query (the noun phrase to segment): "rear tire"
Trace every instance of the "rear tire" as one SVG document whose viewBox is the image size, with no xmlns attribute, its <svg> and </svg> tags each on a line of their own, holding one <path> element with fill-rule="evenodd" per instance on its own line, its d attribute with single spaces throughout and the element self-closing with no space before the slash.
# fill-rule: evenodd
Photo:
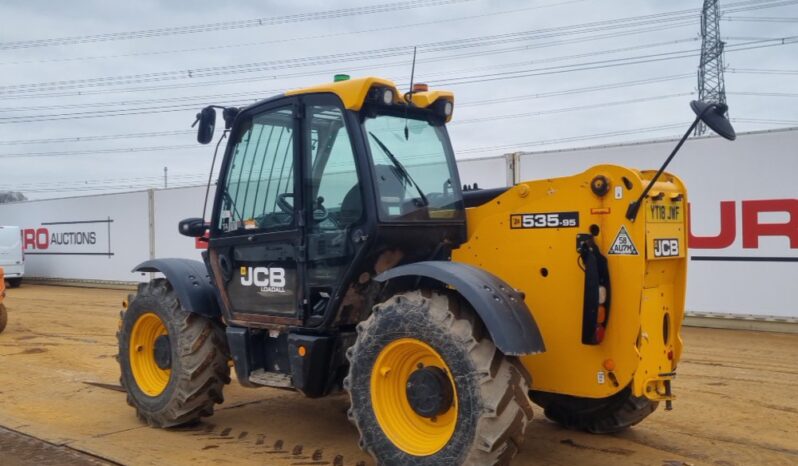
<svg viewBox="0 0 798 466">
<path fill-rule="evenodd" d="M 4 304 L 0 303 L 0 333 L 2 333 L 6 327 L 7 323 L 7 312 L 6 308 Z"/>
<path fill-rule="evenodd" d="M 138 293 L 130 298 L 127 310 L 121 313 L 120 329 L 117 335 L 119 346 L 118 360 L 121 371 L 120 383 L 127 393 L 127 403 L 135 408 L 139 419 L 154 427 L 170 427 L 194 422 L 205 416 L 213 415 L 214 404 L 223 402 L 223 386 L 230 382 L 227 343 L 222 325 L 203 316 L 183 310 L 172 287 L 166 279 L 157 279 L 139 285 Z M 156 342 L 164 336 L 168 337 L 166 341 Z M 168 368 L 161 368 L 168 363 Z"/>
<path fill-rule="evenodd" d="M 9 286 L 9 288 L 19 288 L 22 282 L 22 278 L 5 278 L 8 282 Z"/>
<path fill-rule="evenodd" d="M 438 292 L 411 291 L 398 294 L 375 307 L 372 315 L 358 326 L 358 335 L 355 345 L 346 352 L 351 366 L 343 385 L 350 395 L 351 405 L 348 415 L 360 432 L 360 446 L 374 457 L 379 465 L 507 465 L 524 442 L 524 432 L 534 413 L 527 395 L 531 380 L 517 358 L 505 356 L 497 349 L 472 309 L 455 295 Z M 406 391 L 410 381 L 406 376 L 408 365 L 410 369 L 441 369 L 452 385 L 454 398 L 447 410 L 434 417 L 423 417 L 410 407 Z M 403 345 L 408 349 L 390 362 L 390 352 Z M 415 353 L 413 348 L 420 348 L 421 354 Z"/>
<path fill-rule="evenodd" d="M 532 392 L 532 400 L 543 407 L 546 417 L 568 429 L 582 430 L 597 434 L 604 434 L 622 431 L 639 423 L 657 409 L 658 403 L 643 397 L 636 397 L 631 392 L 631 388 L 627 387 L 615 395 L 602 399 L 593 399 L 538 392 Z"/>
</svg>

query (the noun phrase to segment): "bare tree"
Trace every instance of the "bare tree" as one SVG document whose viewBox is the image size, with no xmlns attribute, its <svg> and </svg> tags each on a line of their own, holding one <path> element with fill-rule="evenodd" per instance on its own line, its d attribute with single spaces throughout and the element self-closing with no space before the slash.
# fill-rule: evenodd
<svg viewBox="0 0 798 466">
<path fill-rule="evenodd" d="M 23 193 L 14 191 L 0 191 L 0 204 L 12 202 L 25 201 L 28 199 Z"/>
</svg>

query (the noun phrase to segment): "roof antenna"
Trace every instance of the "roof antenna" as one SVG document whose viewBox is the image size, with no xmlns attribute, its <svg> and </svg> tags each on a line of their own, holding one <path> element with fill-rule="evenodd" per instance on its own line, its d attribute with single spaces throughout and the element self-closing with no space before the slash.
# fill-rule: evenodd
<svg viewBox="0 0 798 466">
<path fill-rule="evenodd" d="M 412 99 L 414 80 L 414 73 L 415 67 L 417 46 L 414 46 L 412 63 L 410 81 L 410 89 L 404 96 L 408 106 L 412 106 Z M 409 135 L 407 113 L 407 106 L 405 109 L 405 122 L 404 135 L 406 140 L 409 140 Z"/>
</svg>

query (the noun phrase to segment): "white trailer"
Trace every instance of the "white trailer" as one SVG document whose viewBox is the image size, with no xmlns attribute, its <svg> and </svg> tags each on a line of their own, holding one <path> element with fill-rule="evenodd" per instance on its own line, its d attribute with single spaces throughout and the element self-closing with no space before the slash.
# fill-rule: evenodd
<svg viewBox="0 0 798 466">
<path fill-rule="evenodd" d="M 0 226 L 0 266 L 4 271 L 5 280 L 9 282 L 9 287 L 14 288 L 20 285 L 25 272 L 25 261 L 21 238 L 21 231 L 19 226 Z"/>
</svg>

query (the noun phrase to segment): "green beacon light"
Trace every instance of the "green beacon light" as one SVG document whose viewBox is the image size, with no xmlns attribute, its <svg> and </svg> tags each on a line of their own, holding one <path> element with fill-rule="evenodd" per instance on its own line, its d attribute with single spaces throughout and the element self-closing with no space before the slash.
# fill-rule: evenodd
<svg viewBox="0 0 798 466">
<path fill-rule="evenodd" d="M 350 79 L 350 76 L 347 74 L 335 74 L 334 77 L 334 82 L 337 82 L 346 81 Z"/>
</svg>

